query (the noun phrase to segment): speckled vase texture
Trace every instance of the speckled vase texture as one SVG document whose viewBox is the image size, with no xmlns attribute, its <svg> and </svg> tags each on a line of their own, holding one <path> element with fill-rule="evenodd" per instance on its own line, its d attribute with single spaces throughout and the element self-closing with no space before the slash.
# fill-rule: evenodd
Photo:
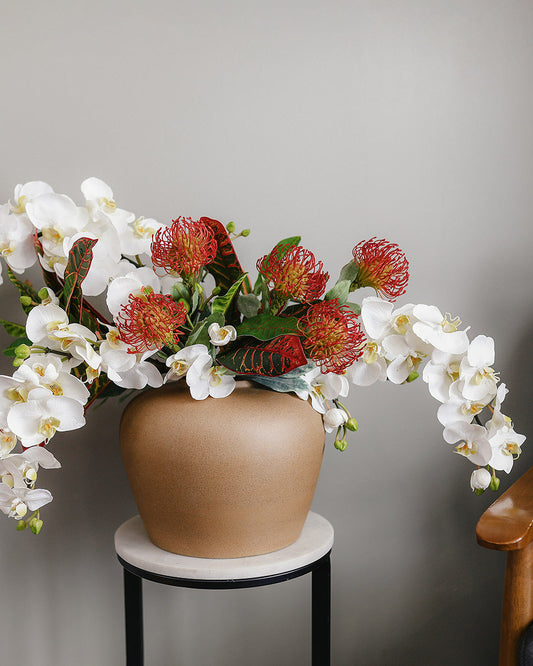
<svg viewBox="0 0 533 666">
<path fill-rule="evenodd" d="M 191 397 L 185 381 L 181 381 L 141 393 L 125 408 L 120 427 L 121 448 L 128 479 L 141 517 L 151 541 L 164 550 L 193 557 L 230 558 L 262 554 L 284 548 L 298 539 L 311 505 L 321 465 L 325 439 L 321 416 L 306 402 L 291 394 L 274 392 L 249 382 L 239 381 L 233 393 L 227 398 L 196 401 Z"/>
</svg>

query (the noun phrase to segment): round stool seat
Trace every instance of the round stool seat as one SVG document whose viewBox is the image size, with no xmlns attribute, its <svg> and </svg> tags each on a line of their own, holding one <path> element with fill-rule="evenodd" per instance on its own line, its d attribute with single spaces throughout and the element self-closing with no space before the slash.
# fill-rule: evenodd
<svg viewBox="0 0 533 666">
<path fill-rule="evenodd" d="M 258 578 L 278 575 L 305 567 L 312 564 L 330 552 L 333 545 L 334 533 L 332 525 L 323 517 L 310 511 L 300 537 L 295 543 L 283 549 L 262 555 L 228 559 L 197 558 L 170 553 L 159 548 L 151 542 L 145 530 L 140 516 L 136 516 L 122 524 L 115 533 L 115 550 L 121 560 L 142 572 L 149 572 L 156 575 L 185 580 L 221 581 Z"/>
</svg>

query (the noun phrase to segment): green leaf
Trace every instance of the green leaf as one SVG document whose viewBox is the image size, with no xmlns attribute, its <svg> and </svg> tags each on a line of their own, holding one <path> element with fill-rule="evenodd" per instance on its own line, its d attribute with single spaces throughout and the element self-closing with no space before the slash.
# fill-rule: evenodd
<svg viewBox="0 0 533 666">
<path fill-rule="evenodd" d="M 306 364 L 307 360 L 298 336 L 290 335 L 285 335 L 265 342 L 259 342 L 251 337 L 238 338 L 236 342 L 226 347 L 224 352 L 217 355 L 217 362 L 239 375 L 279 376 Z"/>
<path fill-rule="evenodd" d="M 81 320 L 82 304 L 83 297 L 82 292 L 81 285 L 89 270 L 92 260 L 92 250 L 98 239 L 80 238 L 73 245 L 69 253 L 64 275 L 64 287 L 62 301 L 65 310 L 79 321 Z"/>
<path fill-rule="evenodd" d="M 31 346 L 33 342 L 24 336 L 16 339 L 3 351 L 3 354 L 8 357 L 14 357 L 16 348 L 20 345 L 25 344 Z"/>
<path fill-rule="evenodd" d="M 329 300 L 338 299 L 340 305 L 345 303 L 349 297 L 351 282 L 350 280 L 339 280 L 334 286 L 334 287 L 327 292 L 325 296 L 325 300 Z"/>
<path fill-rule="evenodd" d="M 250 318 L 256 316 L 262 304 L 254 293 L 249 294 L 239 294 L 237 298 L 237 306 L 239 310 L 245 318 Z"/>
<path fill-rule="evenodd" d="M 246 320 L 236 328 L 238 335 L 251 336 L 262 341 L 269 340 L 284 335 L 298 335 L 298 320 L 293 317 L 279 317 L 267 313 L 263 313 Z"/>
<path fill-rule="evenodd" d="M 356 315 L 360 315 L 361 311 L 361 307 L 358 303 L 348 302 L 344 304 L 351 309 Z"/>
<path fill-rule="evenodd" d="M 247 275 L 245 272 L 237 280 L 228 290 L 224 296 L 220 296 L 215 298 L 212 303 L 212 312 L 214 313 L 218 312 L 219 313 L 225 314 L 234 296 L 236 295 Z"/>
<path fill-rule="evenodd" d="M 0 319 L 0 323 L 4 328 L 8 334 L 14 337 L 20 337 L 25 335 L 25 326 L 10 322 L 6 320 Z"/>
<path fill-rule="evenodd" d="M 291 377 L 287 378 L 286 375 L 279 377 L 272 377 L 253 375 L 255 376 L 248 376 L 249 379 L 255 382 L 266 386 L 269 388 L 278 392 L 292 392 L 309 390 L 309 384 L 299 377 Z"/>
<path fill-rule="evenodd" d="M 33 302 L 38 303 L 40 302 L 38 295 L 29 281 L 22 282 L 16 277 L 11 268 L 7 267 L 7 274 L 9 279 L 17 288 L 21 296 L 29 296 Z M 26 306 L 23 305 L 22 307 L 25 313 L 28 314 L 34 306 L 30 304 Z"/>
<path fill-rule="evenodd" d="M 225 322 L 223 313 L 212 313 L 210 316 L 196 324 L 188 338 L 185 346 L 190 346 L 194 344 L 203 344 L 208 346 L 210 341 L 208 331 L 209 326 L 213 323 L 217 323 L 221 326 L 223 326 Z"/>
<path fill-rule="evenodd" d="M 180 301 L 178 300 L 183 299 L 190 303 L 191 296 L 188 288 L 183 282 L 177 281 L 172 285 L 171 290 L 171 294 L 174 301 Z"/>
<path fill-rule="evenodd" d="M 277 243 L 270 254 L 275 254 L 279 258 L 283 256 L 293 247 L 298 246 L 301 240 L 301 236 L 293 236 L 282 240 Z"/>
</svg>

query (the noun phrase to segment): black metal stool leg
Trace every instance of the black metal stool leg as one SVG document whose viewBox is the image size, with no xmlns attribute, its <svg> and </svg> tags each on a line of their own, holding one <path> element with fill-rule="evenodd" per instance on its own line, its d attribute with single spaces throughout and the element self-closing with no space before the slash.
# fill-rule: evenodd
<svg viewBox="0 0 533 666">
<path fill-rule="evenodd" d="M 142 578 L 131 573 L 124 568 L 124 590 L 125 612 L 126 654 L 126 662 L 127 666 L 143 666 L 144 661 L 143 652 L 143 614 L 142 591 Z"/>
<path fill-rule="evenodd" d="M 331 565 L 329 553 L 317 568 L 313 570 L 312 575 L 312 666 L 330 666 L 331 599 Z"/>
</svg>

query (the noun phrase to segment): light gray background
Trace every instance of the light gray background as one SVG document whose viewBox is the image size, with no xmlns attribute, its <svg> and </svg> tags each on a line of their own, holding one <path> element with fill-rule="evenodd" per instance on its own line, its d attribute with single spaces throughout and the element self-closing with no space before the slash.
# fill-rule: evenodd
<svg viewBox="0 0 533 666">
<path fill-rule="evenodd" d="M 376 235 L 399 243 L 412 261 L 408 301 L 430 303 L 461 316 L 473 334 L 484 333 L 496 337 L 497 367 L 512 390 L 505 404 L 519 431 L 533 433 L 528 394 L 530 389 L 532 171 L 533 161 L 531 62 L 533 54 L 533 4 L 527 0 L 387 0 L 256 2 L 197 2 L 3 0 L 0 15 L 0 202 L 9 199 L 15 184 L 39 178 L 80 201 L 79 182 L 93 174 L 110 183 L 120 206 L 166 222 L 179 215 L 206 215 L 253 229 L 250 237 L 237 243 L 242 262 L 248 268 L 279 239 L 298 232 L 335 277 L 355 242 Z M 476 521 L 494 496 L 475 497 L 467 485 L 472 468 L 443 442 L 434 402 L 422 382 L 404 386 L 383 385 L 352 391 L 349 403 L 361 426 L 343 455 L 334 450 L 330 438 L 314 506 L 336 527 L 333 566 L 333 657 L 335 665 L 496 665 L 504 556 L 478 548 L 473 537 Z M 135 510 L 119 455 L 117 436 L 120 405 L 109 403 L 90 414 L 86 429 L 54 438 L 52 449 L 64 466 L 60 471 L 41 472 L 41 483 L 55 494 L 41 536 L 15 532 L 15 521 L 0 520 L 0 639 L 2 663 L 30 662 L 38 666 L 115 666 L 124 661 L 121 570 L 113 555 L 113 532 Z M 145 586 L 147 665 L 309 665 L 309 580 L 302 579 L 276 587 L 234 592 L 182 591 L 149 584 Z M 21 321 L 14 289 L 2 286 L 2 316 Z M 532 453 L 526 449 L 512 476 L 531 465 Z M 12 372 L 4 359 L 1 371 Z"/>
</svg>

